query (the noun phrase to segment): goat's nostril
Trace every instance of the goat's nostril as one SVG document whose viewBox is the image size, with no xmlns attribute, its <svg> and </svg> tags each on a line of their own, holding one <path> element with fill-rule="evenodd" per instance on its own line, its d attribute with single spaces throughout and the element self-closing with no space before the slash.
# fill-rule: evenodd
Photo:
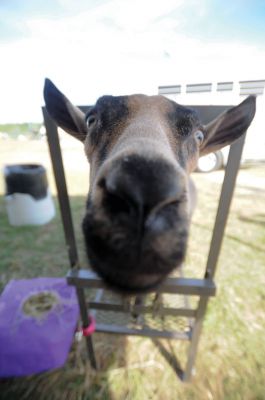
<svg viewBox="0 0 265 400">
<path fill-rule="evenodd" d="M 104 189 L 106 186 L 106 182 L 105 178 L 101 178 L 98 182 L 98 184 L 97 184 L 99 188 Z"/>
<path fill-rule="evenodd" d="M 104 200 L 105 208 L 107 208 L 111 214 L 131 214 L 132 210 L 132 206 L 128 200 L 114 193 L 113 193 L 106 191 L 105 193 Z"/>
<path fill-rule="evenodd" d="M 106 210 L 108 210 L 111 215 L 125 214 L 132 215 L 135 207 L 132 200 L 123 191 L 119 190 L 114 183 L 110 184 L 111 183 L 107 180 L 103 178 L 98 182 L 98 186 L 103 190 L 103 205 Z"/>
<path fill-rule="evenodd" d="M 158 213 L 159 209 L 172 202 L 179 201 L 184 189 L 182 180 L 177 176 L 176 171 L 170 164 L 160 160 L 144 162 L 139 156 L 138 158 L 133 158 L 125 164 L 117 161 L 107 172 L 105 176 L 98 183 L 98 187 L 102 190 L 103 200 L 103 207 L 111 213 L 116 215 L 121 214 L 125 214 L 134 220 L 136 224 L 143 226 L 145 221 L 152 215 Z"/>
<path fill-rule="evenodd" d="M 126 214 L 130 216 L 133 216 L 137 214 L 139 206 L 136 197 L 135 199 L 136 192 L 135 188 L 131 187 L 130 183 L 125 181 L 114 170 L 109 173 L 106 177 L 101 179 L 98 183 L 98 187 L 102 190 L 103 196 L 103 204 L 104 208 L 114 215 L 122 214 Z"/>
</svg>

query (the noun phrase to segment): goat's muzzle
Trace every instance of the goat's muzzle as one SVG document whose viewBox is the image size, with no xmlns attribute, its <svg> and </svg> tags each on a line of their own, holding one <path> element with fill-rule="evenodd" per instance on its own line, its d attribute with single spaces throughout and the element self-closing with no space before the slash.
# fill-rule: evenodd
<svg viewBox="0 0 265 400">
<path fill-rule="evenodd" d="M 134 155 L 116 162 L 97 182 L 97 201 L 89 200 L 87 210 L 83 223 L 83 228 L 88 256 L 92 267 L 111 288 L 128 293 L 146 292 L 158 286 L 171 271 L 182 263 L 185 255 L 188 232 L 189 220 L 187 212 L 186 187 L 184 178 L 172 165 L 163 160 L 147 160 Z"/>
</svg>

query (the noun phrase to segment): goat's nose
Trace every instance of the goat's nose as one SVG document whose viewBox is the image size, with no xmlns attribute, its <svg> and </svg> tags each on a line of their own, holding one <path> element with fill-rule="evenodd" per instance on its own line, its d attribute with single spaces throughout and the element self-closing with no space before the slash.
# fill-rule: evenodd
<svg viewBox="0 0 265 400">
<path fill-rule="evenodd" d="M 116 163 L 107 173 L 104 184 L 107 197 L 106 202 L 111 211 L 131 213 L 134 211 L 146 215 L 159 204 L 169 201 L 178 201 L 183 196 L 184 190 L 184 180 L 182 176 L 178 174 L 176 168 L 166 161 L 162 159 L 153 160 L 141 158 L 138 156 L 131 156 Z"/>
</svg>

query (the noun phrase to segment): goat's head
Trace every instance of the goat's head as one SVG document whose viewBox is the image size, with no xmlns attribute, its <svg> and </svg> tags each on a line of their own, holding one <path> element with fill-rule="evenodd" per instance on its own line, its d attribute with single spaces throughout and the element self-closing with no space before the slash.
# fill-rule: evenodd
<svg viewBox="0 0 265 400">
<path fill-rule="evenodd" d="M 241 136 L 249 126 L 255 114 L 255 97 L 249 97 L 239 105 L 230 109 L 206 126 L 202 125 L 195 111 L 180 105 L 161 96 L 134 95 L 117 97 L 107 96 L 101 97 L 86 115 L 73 105 L 50 81 L 46 80 L 44 92 L 47 110 L 59 126 L 84 143 L 85 151 L 90 163 L 90 186 L 83 228 L 87 251 L 91 265 L 110 286 L 124 292 L 140 292 L 155 288 L 171 271 L 182 263 L 186 249 L 191 209 L 191 194 L 189 174 L 196 166 L 198 157 L 228 145 Z"/>
</svg>

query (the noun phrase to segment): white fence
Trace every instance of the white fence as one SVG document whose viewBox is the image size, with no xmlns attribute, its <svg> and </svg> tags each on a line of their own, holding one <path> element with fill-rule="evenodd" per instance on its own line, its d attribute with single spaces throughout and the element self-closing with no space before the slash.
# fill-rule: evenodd
<svg viewBox="0 0 265 400">
<path fill-rule="evenodd" d="M 265 80 L 248 80 L 250 81 L 224 82 L 188 83 L 179 84 L 168 86 L 159 86 L 158 92 L 166 97 L 184 105 L 235 105 L 240 103 L 246 97 L 252 94 L 257 96 L 257 109 L 255 117 L 248 131 L 243 156 L 243 161 L 254 160 L 265 160 L 265 97 L 264 92 L 265 84 Z"/>
</svg>

